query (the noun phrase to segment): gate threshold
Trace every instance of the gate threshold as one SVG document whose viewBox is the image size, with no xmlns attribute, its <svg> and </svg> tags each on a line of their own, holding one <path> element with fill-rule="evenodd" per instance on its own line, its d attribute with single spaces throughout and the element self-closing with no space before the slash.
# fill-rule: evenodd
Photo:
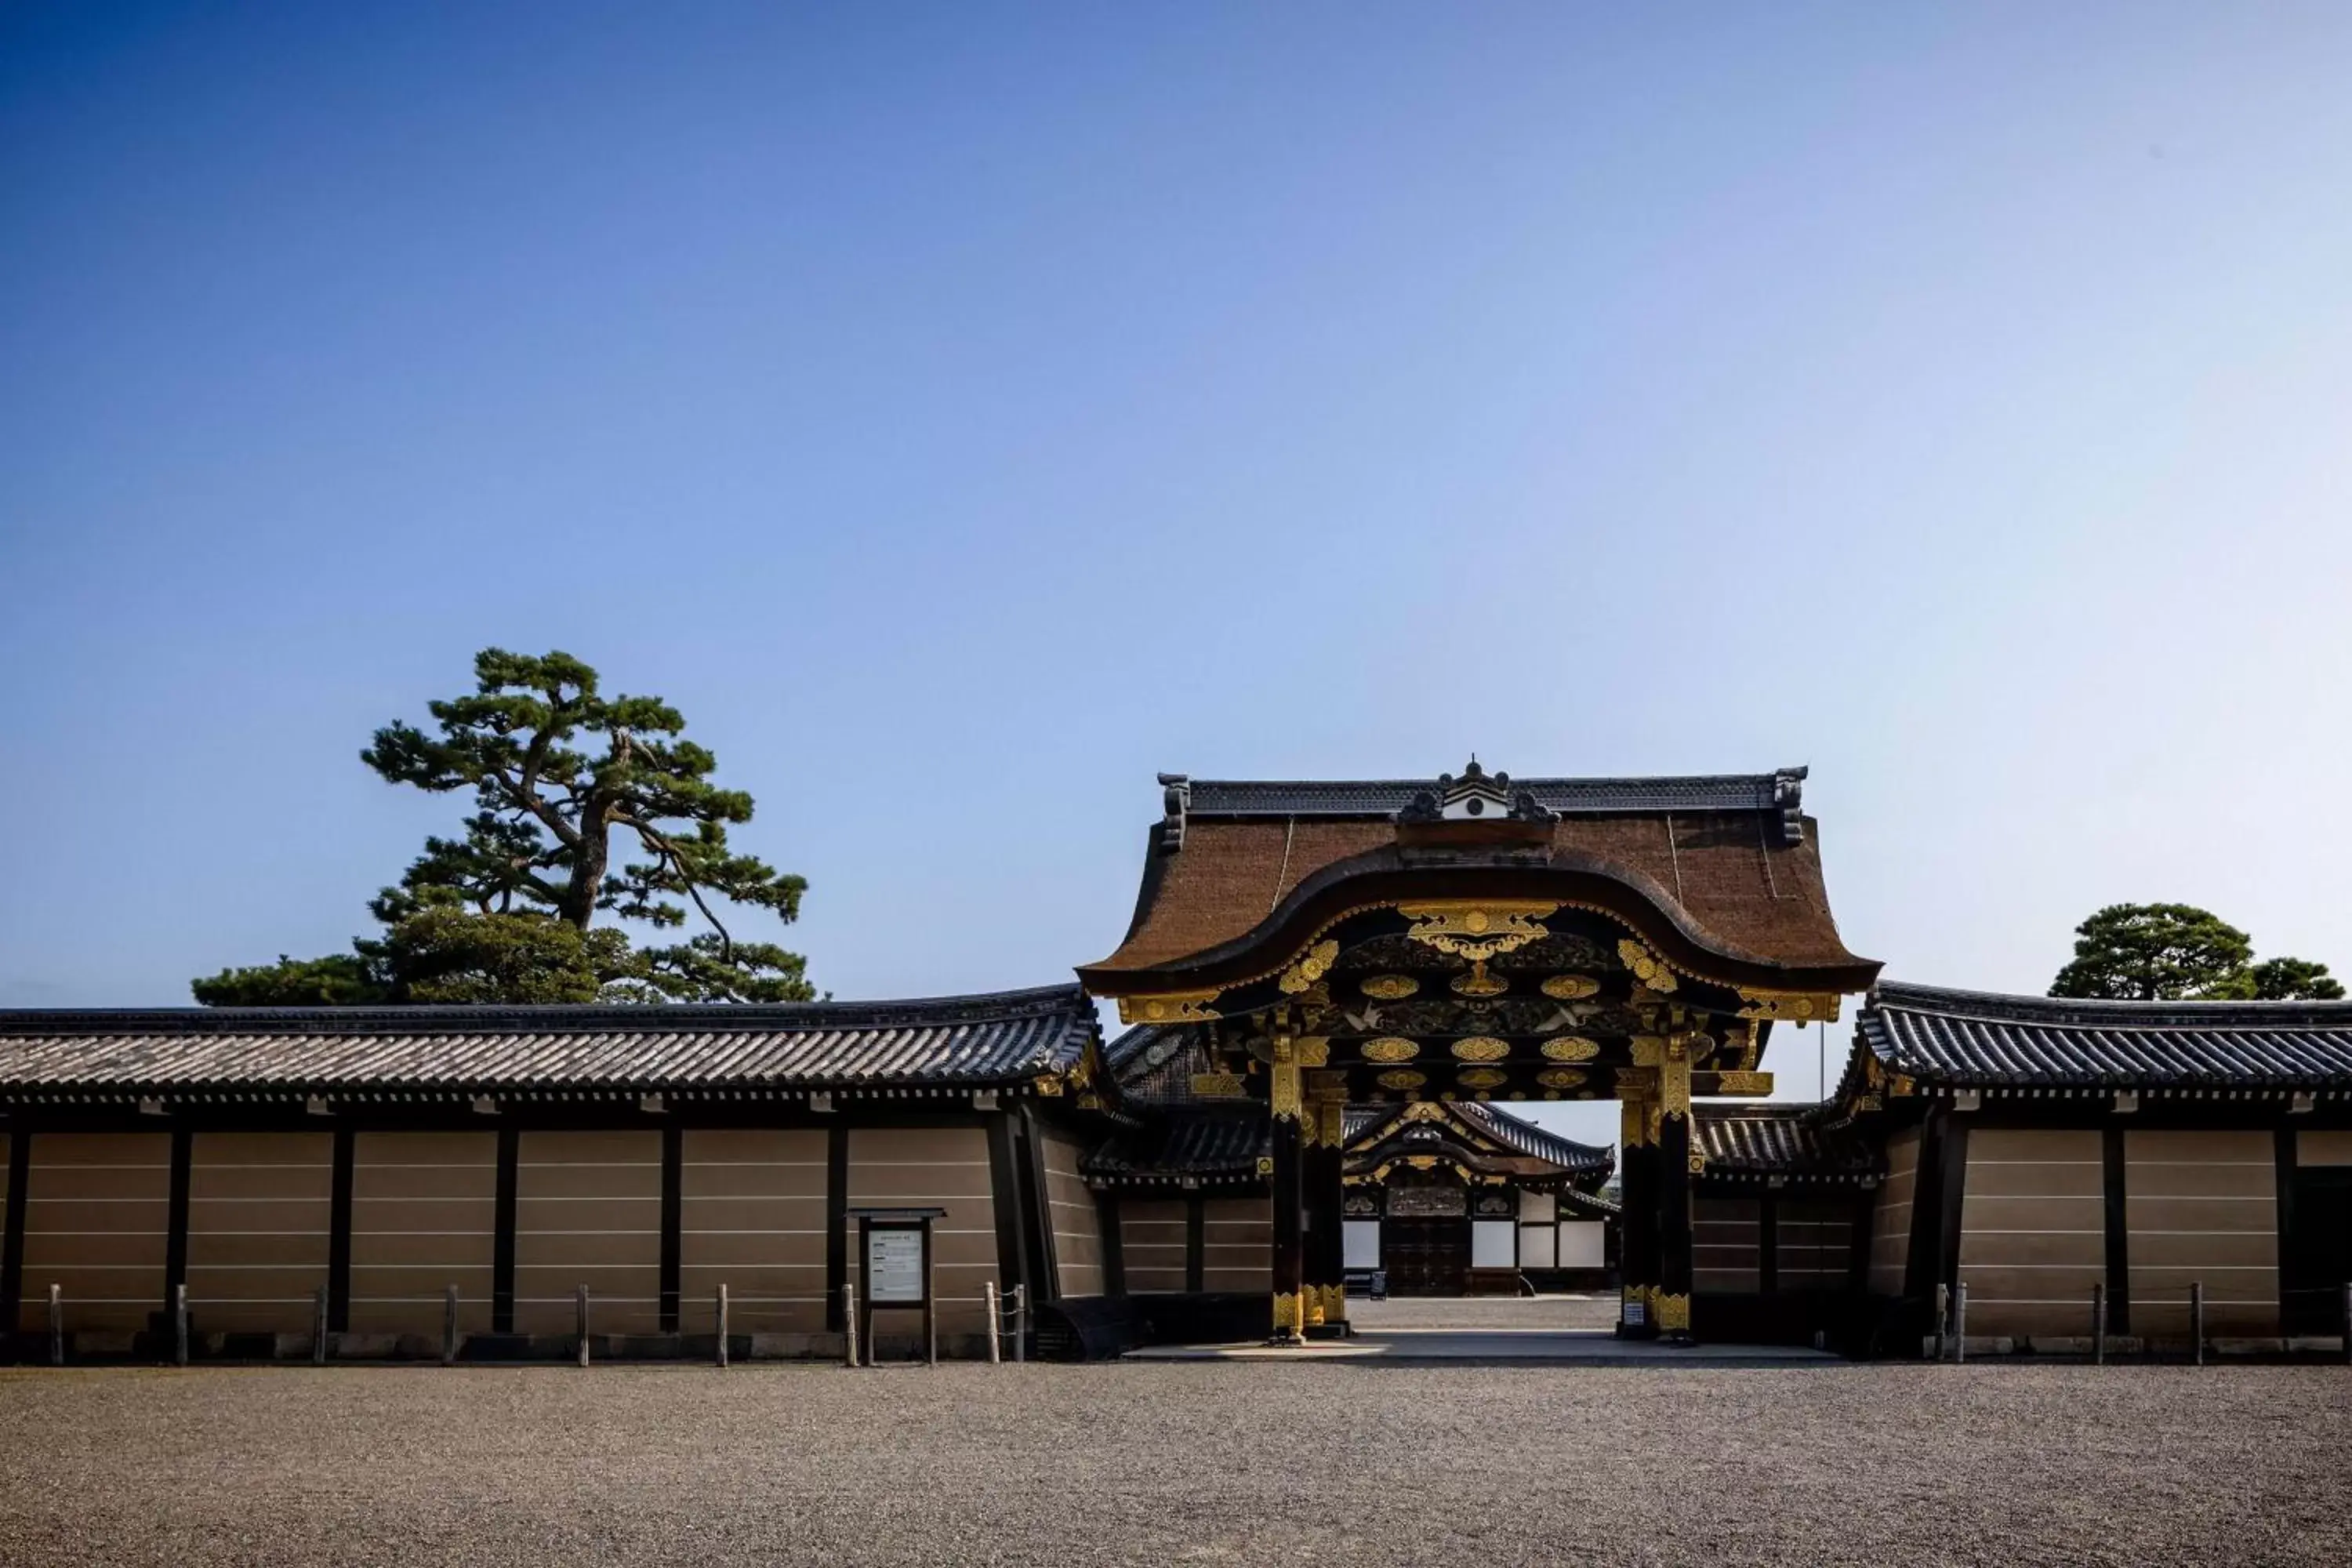
<svg viewBox="0 0 2352 1568">
<path fill-rule="evenodd" d="M 1675 1345 L 1654 1341 L 1620 1340 L 1608 1331 L 1399 1329 L 1358 1333 L 1346 1340 L 1311 1341 L 1302 1346 L 1270 1346 L 1255 1342 L 1146 1346 L 1127 1352 L 1127 1361 L 1318 1363 L 1394 1364 L 1503 1363 L 1599 1366 L 1785 1366 L 1833 1364 L 1844 1359 L 1832 1352 L 1801 1346 L 1724 1344 Z"/>
</svg>

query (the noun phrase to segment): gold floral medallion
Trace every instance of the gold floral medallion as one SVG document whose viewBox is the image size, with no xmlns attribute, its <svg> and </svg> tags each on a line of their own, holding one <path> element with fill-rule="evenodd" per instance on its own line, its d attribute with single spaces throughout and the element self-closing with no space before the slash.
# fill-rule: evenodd
<svg viewBox="0 0 2352 1568">
<path fill-rule="evenodd" d="M 1583 974 L 1564 973 L 1548 976 L 1539 986 L 1544 994 L 1556 1000 L 1570 1001 L 1584 999 L 1594 995 L 1600 991 L 1600 982 L 1596 977 Z"/>
<path fill-rule="evenodd" d="M 1456 1040 L 1452 1047 L 1452 1053 L 1457 1059 L 1467 1062 L 1490 1062 L 1503 1059 L 1510 1054 L 1510 1048 L 1507 1042 L 1491 1037 L 1474 1036 Z"/>
<path fill-rule="evenodd" d="M 1420 988 L 1420 981 L 1409 975 L 1390 973 L 1369 976 L 1360 982 L 1360 990 L 1364 995 L 1380 1000 L 1394 1000 L 1412 996 Z"/>
<path fill-rule="evenodd" d="M 1364 1042 L 1360 1050 L 1364 1060 L 1376 1063 L 1395 1063 L 1412 1060 L 1420 1054 L 1420 1047 L 1414 1040 L 1399 1037 L 1381 1037 Z"/>
<path fill-rule="evenodd" d="M 1601 1047 L 1596 1041 L 1581 1036 L 1564 1036 L 1544 1040 L 1539 1047 L 1541 1053 L 1547 1059 L 1561 1062 L 1580 1062 L 1592 1060 L 1600 1054 Z"/>
<path fill-rule="evenodd" d="M 1424 1086 L 1427 1080 L 1425 1075 L 1418 1071 L 1400 1068 L 1388 1070 L 1380 1074 L 1377 1080 L 1381 1087 L 1394 1091 L 1406 1092 L 1416 1091 Z"/>
</svg>

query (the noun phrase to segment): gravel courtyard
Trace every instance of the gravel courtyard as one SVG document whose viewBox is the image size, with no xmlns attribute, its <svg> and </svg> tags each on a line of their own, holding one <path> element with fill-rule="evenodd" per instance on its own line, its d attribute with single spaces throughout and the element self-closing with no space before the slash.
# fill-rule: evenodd
<svg viewBox="0 0 2352 1568">
<path fill-rule="evenodd" d="M 226 1563 L 2330 1563 L 2352 1562 L 2352 1373 L 2328 1368 L 1833 1366 L 1790 1371 L 1198 1365 L 842 1369 L 821 1366 L 107 1370 L 0 1372 L 0 1560 L 11 1564 Z"/>
</svg>

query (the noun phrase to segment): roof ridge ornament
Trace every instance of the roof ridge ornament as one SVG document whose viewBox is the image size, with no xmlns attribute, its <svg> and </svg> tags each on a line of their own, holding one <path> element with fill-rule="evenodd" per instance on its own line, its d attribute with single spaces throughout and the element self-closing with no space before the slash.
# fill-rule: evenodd
<svg viewBox="0 0 2352 1568">
<path fill-rule="evenodd" d="M 1801 801 L 1803 782 L 1809 775 L 1809 764 L 1776 770 L 1771 780 L 1773 807 L 1780 813 L 1780 834 L 1783 843 L 1791 846 L 1802 844 L 1804 836 Z"/>
<path fill-rule="evenodd" d="M 1441 773 L 1433 789 L 1421 789 L 1392 818 L 1402 825 L 1487 819 L 1548 824 L 1557 819 L 1558 813 L 1542 805 L 1531 789 L 1513 790 L 1507 772 L 1486 773 L 1474 752 L 1460 776 Z"/>
<path fill-rule="evenodd" d="M 1161 773 L 1156 775 L 1163 789 L 1163 818 L 1160 826 L 1159 846 L 1163 854 L 1175 854 L 1183 848 L 1187 814 L 1191 797 L 1191 784 L 1188 774 Z"/>
</svg>

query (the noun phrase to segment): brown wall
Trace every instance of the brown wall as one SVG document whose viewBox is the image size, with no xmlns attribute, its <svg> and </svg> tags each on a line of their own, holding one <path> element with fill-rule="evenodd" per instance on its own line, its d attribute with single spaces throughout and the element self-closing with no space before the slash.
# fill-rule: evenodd
<svg viewBox="0 0 2352 1568">
<path fill-rule="evenodd" d="M 2331 1166 L 2352 1165 L 2352 1131 L 2302 1131 L 2297 1133 L 2295 1142 L 2296 1162 L 2299 1166 Z"/>
<path fill-rule="evenodd" d="M 1187 1231 L 1188 1204 L 1183 1200 L 1121 1198 L 1118 1209 L 1126 1283 L 1129 1293 L 1180 1292 L 1186 1288 Z"/>
<path fill-rule="evenodd" d="M 1851 1200 L 1801 1200 L 1782 1197 L 1776 1207 L 1776 1273 L 1778 1289 L 1784 1291 L 1846 1289 L 1852 1278 L 1855 1205 Z"/>
<path fill-rule="evenodd" d="M 1202 1288 L 1211 1292 L 1271 1292 L 1272 1285 L 1273 1209 L 1270 1197 L 1210 1198 L 1204 1204 Z"/>
<path fill-rule="evenodd" d="M 1873 1207 L 1867 1288 L 1875 1295 L 1900 1296 L 1905 1289 L 1921 1137 L 1920 1130 L 1909 1127 L 1890 1134 L 1885 1146 L 1887 1174 Z"/>
<path fill-rule="evenodd" d="M 1758 1200 L 1747 1198 L 1698 1197 L 1693 1201 L 1693 1279 L 1695 1290 L 1711 1293 L 1756 1293 L 1760 1288 L 1760 1205 Z"/>
<path fill-rule="evenodd" d="M 852 1129 L 848 1134 L 848 1203 L 850 1206 L 938 1206 L 949 1212 L 934 1225 L 936 1321 L 940 1333 L 982 1333 L 986 1330 L 983 1287 L 993 1279 L 1002 1289 L 986 1135 L 981 1127 L 918 1129 Z M 877 1333 L 919 1332 L 920 1321 L 913 1313 L 885 1311 L 876 1318 Z M 850 1279 L 857 1279 L 860 1261 L 856 1253 L 856 1223 L 849 1221 Z"/>
<path fill-rule="evenodd" d="M 489 1131 L 422 1132 L 362 1131 L 353 1135 L 350 1330 L 359 1333 L 398 1332 L 438 1337 L 443 1329 L 445 1290 L 453 1284 L 460 1289 L 459 1329 L 465 1334 L 491 1329 L 497 1184 L 497 1134 Z"/>
<path fill-rule="evenodd" d="M 2189 1285 L 2204 1282 L 2208 1334 L 2273 1334 L 2279 1331 L 2276 1230 L 2276 1151 L 2271 1131 L 2132 1131 L 2125 1138 L 2126 1220 L 2129 1228 L 2130 1320 L 2134 1333 L 2161 1339 L 2187 1336 Z"/>
<path fill-rule="evenodd" d="M 2080 1335 L 2089 1333 L 2091 1290 L 2106 1278 L 2103 1136 L 2097 1130 L 2026 1130 L 1978 1127 L 1969 1132 L 1962 1205 L 1958 1278 L 1969 1287 L 1968 1331 L 1973 1335 Z"/>
<path fill-rule="evenodd" d="M 46 1329 L 47 1287 L 61 1286 L 67 1331 L 141 1331 L 163 1305 L 169 1225 L 171 1136 L 163 1132 L 116 1133 L 42 1132 L 32 1136 L 26 1194 L 20 1324 L 25 1330 Z"/>
<path fill-rule="evenodd" d="M 188 1193 L 187 1292 L 192 1327 L 198 1332 L 303 1332 L 313 1325 L 315 1292 L 328 1284 L 334 1140 L 331 1132 L 197 1132 L 192 1135 Z"/>
<path fill-rule="evenodd" d="M 824 1328 L 826 1277 L 825 1229 L 828 1138 L 824 1130 L 686 1130 L 681 1138 L 680 1328 L 688 1332 L 713 1331 L 715 1289 L 722 1281 L 729 1289 L 731 1333 L 815 1333 Z"/>
<path fill-rule="evenodd" d="M 521 1333 L 569 1334 L 576 1324 L 575 1289 L 584 1284 L 592 1294 L 591 1329 L 593 1333 L 651 1333 L 658 1331 L 661 1197 L 661 1133 L 651 1131 L 561 1131 L 527 1130 L 520 1135 L 517 1166 L 515 1258 L 515 1330 Z"/>
<path fill-rule="evenodd" d="M 1048 1136 L 1042 1144 L 1047 1201 L 1052 1220 L 1060 1293 L 1066 1297 L 1097 1296 L 1106 1290 L 1098 1208 L 1078 1169 L 1080 1147 L 1073 1142 Z"/>
</svg>

